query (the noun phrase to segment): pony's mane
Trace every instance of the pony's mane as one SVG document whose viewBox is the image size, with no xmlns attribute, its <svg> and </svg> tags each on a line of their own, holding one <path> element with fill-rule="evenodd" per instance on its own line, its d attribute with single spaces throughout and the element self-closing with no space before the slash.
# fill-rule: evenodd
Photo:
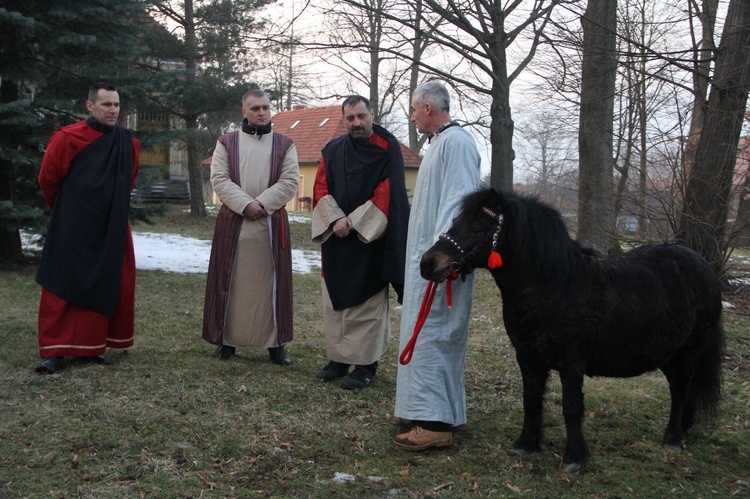
<svg viewBox="0 0 750 499">
<path fill-rule="evenodd" d="M 471 204 L 480 208 L 484 206 L 490 206 L 504 215 L 503 228 L 500 245 L 507 254 L 515 260 L 517 267 L 523 268 L 541 278 L 562 278 L 572 269 L 578 254 L 592 256 L 591 251 L 582 247 L 570 237 L 566 226 L 559 211 L 531 196 L 507 192 L 499 193 L 491 188 L 477 192 L 475 197 L 467 198 L 466 208 Z"/>
</svg>

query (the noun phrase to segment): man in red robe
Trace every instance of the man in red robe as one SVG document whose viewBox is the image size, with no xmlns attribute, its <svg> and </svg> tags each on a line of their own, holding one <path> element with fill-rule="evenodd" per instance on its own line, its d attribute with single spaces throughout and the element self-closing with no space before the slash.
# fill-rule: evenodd
<svg viewBox="0 0 750 499">
<path fill-rule="evenodd" d="M 36 279 L 42 286 L 38 325 L 38 336 L 41 360 L 35 370 L 43 374 L 54 374 L 63 356 L 86 357 L 97 363 L 107 364 L 111 361 L 104 355 L 107 348 L 127 348 L 133 345 L 134 334 L 135 282 L 135 259 L 129 219 L 130 194 L 138 172 L 140 143 L 125 129 L 117 124 L 120 107 L 119 95 L 114 86 L 98 83 L 90 88 L 86 105 L 91 116 L 85 120 L 56 130 L 48 142 L 38 179 L 43 194 L 52 211 L 48 230 Z"/>
<path fill-rule="evenodd" d="M 400 145 L 394 136 L 384 128 L 374 123 L 374 114 L 369 99 L 354 94 L 342 103 L 342 113 L 348 133 L 331 141 L 324 147 L 314 186 L 312 225 L 313 241 L 321 244 L 323 280 L 321 288 L 328 364 L 315 375 L 317 379 L 328 382 L 341 377 L 340 387 L 349 390 L 359 390 L 372 385 L 380 358 L 386 350 L 390 339 L 389 284 L 396 290 L 399 300 L 403 290 L 406 235 L 409 209 L 404 176 L 404 165 Z"/>
</svg>

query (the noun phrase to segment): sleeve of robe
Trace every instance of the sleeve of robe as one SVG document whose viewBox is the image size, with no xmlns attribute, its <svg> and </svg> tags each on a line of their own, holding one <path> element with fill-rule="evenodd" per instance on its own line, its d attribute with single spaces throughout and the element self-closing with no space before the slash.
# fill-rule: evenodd
<svg viewBox="0 0 750 499">
<path fill-rule="evenodd" d="M 286 205 L 297 193 L 300 175 L 296 146 L 292 143 L 284 155 L 282 166 L 282 170 L 278 181 L 274 184 L 270 186 L 257 196 L 255 199 L 261 203 L 269 215 L 273 213 Z"/>
<path fill-rule="evenodd" d="M 313 188 L 313 208 L 311 224 L 312 226 L 312 238 L 313 242 L 321 244 L 325 242 L 333 233 L 332 226 L 338 220 L 346 216 L 329 191 L 325 165 L 324 161 L 322 158 L 319 163 Z"/>
<path fill-rule="evenodd" d="M 231 180 L 230 175 L 228 157 L 228 153 L 225 147 L 221 142 L 217 141 L 212 157 L 210 180 L 212 187 L 222 202 L 224 204 L 235 213 L 242 215 L 246 207 L 256 199 L 244 191 L 241 187 Z"/>
<path fill-rule="evenodd" d="M 390 184 L 387 178 L 381 181 L 368 201 L 358 207 L 349 214 L 349 218 L 360 240 L 365 243 L 369 243 L 383 237 L 386 233 L 390 201 Z M 313 192 L 312 236 L 314 242 L 322 244 L 333 234 L 332 226 L 338 220 L 347 216 L 339 206 L 329 191 L 324 160 L 321 159 L 316 175 Z"/>
<path fill-rule="evenodd" d="M 390 202 L 390 183 L 387 177 L 379 183 L 374 192 L 372 197 L 349 214 L 349 218 L 360 240 L 366 244 L 379 239 L 385 235 L 388 223 L 388 218 Z"/>
<path fill-rule="evenodd" d="M 71 144 L 65 131 L 59 129 L 53 133 L 47 145 L 39 174 L 38 181 L 44 197 L 49 207 L 53 207 L 57 191 L 61 182 L 69 173 L 73 159 L 81 150 L 73 144 Z"/>
</svg>

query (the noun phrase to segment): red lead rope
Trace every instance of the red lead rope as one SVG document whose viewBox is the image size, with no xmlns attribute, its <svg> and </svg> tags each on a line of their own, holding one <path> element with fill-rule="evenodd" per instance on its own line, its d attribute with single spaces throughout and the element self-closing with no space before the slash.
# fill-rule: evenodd
<svg viewBox="0 0 750 499">
<path fill-rule="evenodd" d="M 426 320 L 432 305 L 433 300 L 438 286 L 438 282 L 430 281 L 426 289 L 412 336 L 399 357 L 399 363 L 404 366 L 411 361 L 415 345 L 419 334 Z M 449 310 L 452 309 L 452 281 L 458 277 L 456 270 L 451 270 L 451 273 L 446 282 L 446 299 Z"/>
</svg>

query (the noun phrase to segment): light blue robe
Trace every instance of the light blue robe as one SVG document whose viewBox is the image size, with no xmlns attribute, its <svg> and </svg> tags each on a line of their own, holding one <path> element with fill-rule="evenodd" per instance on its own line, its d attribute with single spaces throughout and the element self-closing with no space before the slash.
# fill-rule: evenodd
<svg viewBox="0 0 750 499">
<path fill-rule="evenodd" d="M 464 365 L 475 276 L 472 272 L 463 283 L 460 279 L 453 281 L 453 308 L 449 311 L 446 302 L 446 283 L 439 284 L 431 310 L 416 342 L 411 363 L 398 366 L 395 417 L 413 420 L 439 421 L 456 426 L 466 424 L 466 408 L 464 378 Z M 433 137 L 419 169 L 409 222 L 406 253 L 405 284 L 400 336 L 400 353 L 411 337 L 428 282 L 420 276 L 420 260 L 424 252 L 436 242 L 440 233 L 447 231 L 460 210 L 460 203 L 464 196 L 476 190 L 479 185 L 481 160 L 473 137 L 466 131 L 457 126 L 452 126 Z"/>
</svg>

